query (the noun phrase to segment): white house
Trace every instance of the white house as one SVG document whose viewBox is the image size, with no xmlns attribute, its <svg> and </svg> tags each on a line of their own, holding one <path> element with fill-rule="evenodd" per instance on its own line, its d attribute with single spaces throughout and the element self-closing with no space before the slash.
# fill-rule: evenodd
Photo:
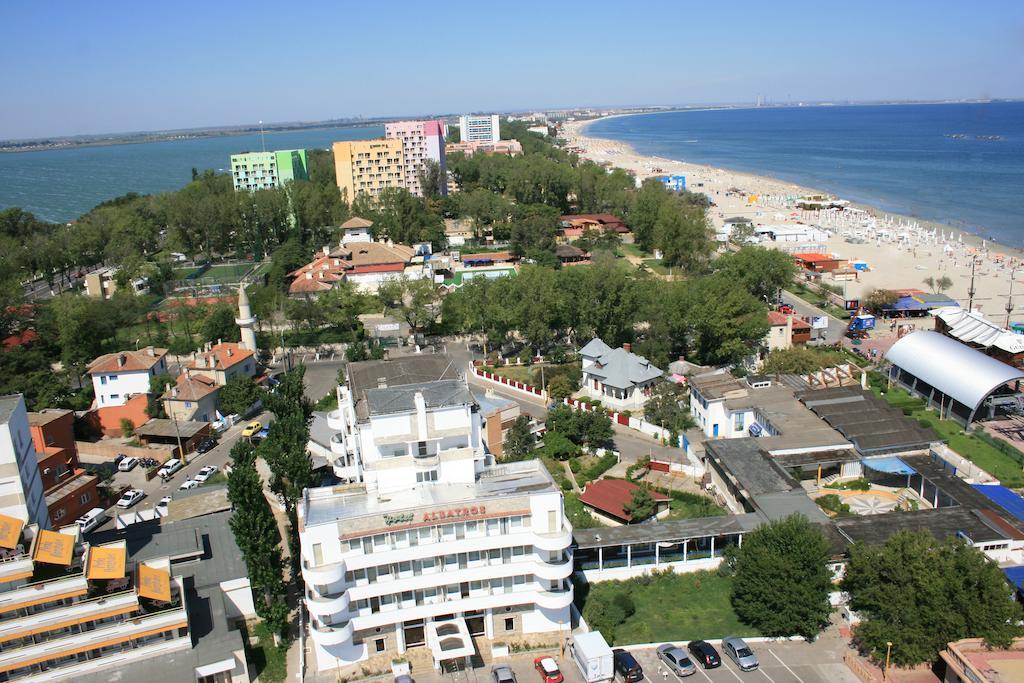
<svg viewBox="0 0 1024 683">
<path fill-rule="evenodd" d="M 339 387 L 339 408 L 327 414 L 328 427 L 337 432 L 330 439 L 334 473 L 350 482 L 344 486 L 307 489 L 299 506 L 301 554 L 315 663 L 318 671 L 341 675 L 364 666 L 387 668 L 392 659 L 413 648 L 428 648 L 435 667 L 476 653 L 472 637 L 515 641 L 534 634 L 550 634 L 553 643 L 570 629 L 572 528 L 564 516 L 561 493 L 539 460 L 496 466 L 483 448 L 478 410 L 464 379 L 454 378 L 449 357 L 438 355 L 350 364 L 347 386 Z"/>
<path fill-rule="evenodd" d="M 357 242 L 372 242 L 373 238 L 371 230 L 373 222 L 359 217 L 353 217 L 341 225 L 343 233 L 340 241 L 342 245 Z"/>
<path fill-rule="evenodd" d="M 616 410 L 636 410 L 642 408 L 657 382 L 662 378 L 663 372 L 644 357 L 633 354 L 629 344 L 613 350 L 599 338 L 595 338 L 581 349 L 582 367 L 582 392 L 591 398 L 601 401 L 606 407 Z"/>
<path fill-rule="evenodd" d="M 151 378 L 167 371 L 166 357 L 167 349 L 157 348 L 150 346 L 140 350 L 115 352 L 101 356 L 88 365 L 88 372 L 92 379 L 95 397 L 95 407 L 102 408 L 124 405 L 132 395 L 149 392 Z"/>
</svg>

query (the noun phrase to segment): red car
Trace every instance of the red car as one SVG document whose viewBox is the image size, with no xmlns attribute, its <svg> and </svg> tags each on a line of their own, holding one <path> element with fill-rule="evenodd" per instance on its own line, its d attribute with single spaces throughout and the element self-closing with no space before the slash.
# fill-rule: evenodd
<svg viewBox="0 0 1024 683">
<path fill-rule="evenodd" d="M 564 679 L 555 661 L 552 657 L 539 657 L 534 660 L 535 669 L 540 673 L 544 683 L 563 683 Z"/>
<path fill-rule="evenodd" d="M 780 304 L 778 307 L 778 311 L 784 314 L 795 314 L 795 311 L 794 307 L 788 304 Z"/>
</svg>

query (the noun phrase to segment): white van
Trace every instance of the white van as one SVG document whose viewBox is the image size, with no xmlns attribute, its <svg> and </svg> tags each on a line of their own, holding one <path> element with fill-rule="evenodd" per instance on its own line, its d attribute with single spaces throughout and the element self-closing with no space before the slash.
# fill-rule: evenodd
<svg viewBox="0 0 1024 683">
<path fill-rule="evenodd" d="M 96 507 L 90 510 L 76 521 L 82 534 L 87 533 L 93 530 L 105 521 L 107 517 L 103 508 Z"/>
<path fill-rule="evenodd" d="M 172 458 L 165 462 L 163 466 L 159 468 L 157 474 L 163 479 L 168 479 L 183 467 L 181 460 Z"/>
</svg>

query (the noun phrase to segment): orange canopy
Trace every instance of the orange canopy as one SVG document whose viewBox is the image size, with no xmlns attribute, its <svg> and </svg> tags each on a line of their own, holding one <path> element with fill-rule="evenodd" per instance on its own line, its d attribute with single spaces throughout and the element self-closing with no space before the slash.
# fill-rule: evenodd
<svg viewBox="0 0 1024 683">
<path fill-rule="evenodd" d="M 13 549 L 17 546 L 24 525 L 24 521 L 18 518 L 0 514 L 0 547 L 9 549 Z"/>
<path fill-rule="evenodd" d="M 119 579 L 125 577 L 126 553 L 126 548 L 122 546 L 93 546 L 89 548 L 86 566 L 86 579 Z"/>
<path fill-rule="evenodd" d="M 169 603 L 171 599 L 170 586 L 170 576 L 169 572 L 143 564 L 138 564 L 137 587 L 139 596 Z"/>
<path fill-rule="evenodd" d="M 36 539 L 33 554 L 34 561 L 65 566 L 70 566 L 73 556 L 75 537 L 70 535 L 48 530 L 40 530 Z"/>
</svg>

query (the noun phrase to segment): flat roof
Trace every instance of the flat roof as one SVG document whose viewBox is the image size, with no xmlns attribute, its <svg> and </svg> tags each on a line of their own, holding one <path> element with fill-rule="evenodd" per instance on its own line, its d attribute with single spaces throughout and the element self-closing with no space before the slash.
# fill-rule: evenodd
<svg viewBox="0 0 1024 683">
<path fill-rule="evenodd" d="M 162 418 L 154 418 L 136 428 L 135 433 L 139 436 L 170 438 L 175 438 L 180 435 L 182 439 L 188 439 L 196 435 L 209 426 L 208 422 L 174 420 Z"/>
<path fill-rule="evenodd" d="M 1024 522 L 1024 499 L 1014 491 L 1004 486 L 1000 485 L 974 484 L 973 488 L 984 495 L 1008 513 L 1019 522 Z"/>
<path fill-rule="evenodd" d="M 439 408 L 473 404 L 473 397 L 463 380 L 442 380 L 436 381 L 410 384 L 394 387 L 368 389 L 365 393 L 367 415 L 382 415 L 412 412 L 416 410 L 416 395 L 421 396 L 427 410 Z"/>
<path fill-rule="evenodd" d="M 921 427 L 917 421 L 905 415 L 887 401 L 858 386 L 849 386 L 820 390 L 811 390 L 798 393 L 800 400 L 813 412 L 855 445 L 858 450 L 865 454 L 883 452 L 900 452 L 925 449 L 932 443 L 939 441 L 938 435 L 929 428 Z"/>
<path fill-rule="evenodd" d="M 974 542 L 990 542 L 1010 539 L 1007 533 L 998 529 L 979 511 L 958 506 L 908 512 L 898 511 L 872 515 L 836 518 L 832 520 L 842 534 L 851 542 L 861 541 L 869 545 L 877 545 L 883 543 L 900 530 L 927 531 L 940 540 L 962 533 Z"/>
<path fill-rule="evenodd" d="M 796 395 L 792 389 L 786 386 L 774 383 L 770 386 L 759 388 L 749 388 L 746 396 L 725 398 L 725 406 L 731 410 L 753 408 L 758 414 L 758 419 L 764 418 L 781 433 L 776 435 L 763 437 L 763 448 L 770 451 L 791 449 L 795 448 L 849 446 L 849 441 L 838 431 L 824 421 L 797 399 Z"/>
<path fill-rule="evenodd" d="M 393 387 L 417 383 L 460 379 L 462 374 L 454 359 L 446 354 L 422 354 L 398 356 L 387 360 L 376 360 L 351 363 L 347 365 L 348 384 L 351 389 L 357 414 L 362 420 L 368 416 L 366 405 L 366 392 L 371 389 L 376 389 L 382 386 Z"/>
<path fill-rule="evenodd" d="M 326 487 L 308 489 L 302 505 L 304 509 L 304 525 L 308 527 L 323 524 L 329 524 L 352 518 L 441 505 L 446 505 L 547 492 L 555 492 L 559 490 L 551 476 L 539 459 L 492 466 L 484 469 L 475 482 L 462 484 L 440 482 L 420 485 L 393 497 L 387 497 L 367 493 L 364 488 Z"/>
<path fill-rule="evenodd" d="M 10 395 L 0 396 L 0 424 L 7 423 L 11 415 L 18 405 L 22 400 L 22 394 L 14 394 Z"/>
<path fill-rule="evenodd" d="M 38 411 L 31 411 L 27 412 L 29 424 L 35 426 L 42 426 L 74 412 L 72 410 L 56 408 L 44 408 Z"/>
<path fill-rule="evenodd" d="M 761 439 L 747 437 L 743 438 L 710 440 L 704 443 L 706 455 L 722 463 L 734 477 L 748 495 L 755 496 L 792 490 L 800 485 L 780 467 L 772 462 L 770 457 L 762 451 L 759 443 Z"/>
<path fill-rule="evenodd" d="M 694 538 L 749 532 L 763 522 L 763 518 L 755 512 L 738 515 L 730 515 L 688 519 L 670 520 L 661 522 L 574 530 L 573 537 L 578 548 L 587 549 L 622 545 L 658 542 L 679 541 Z"/>
</svg>

